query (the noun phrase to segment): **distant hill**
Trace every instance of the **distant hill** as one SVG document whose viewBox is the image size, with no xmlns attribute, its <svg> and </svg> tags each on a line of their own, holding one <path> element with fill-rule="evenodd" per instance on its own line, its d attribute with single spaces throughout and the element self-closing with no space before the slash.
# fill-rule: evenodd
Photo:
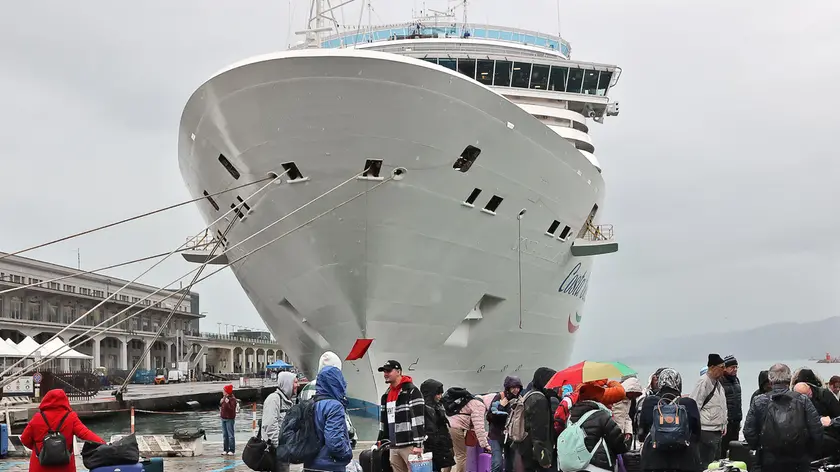
<svg viewBox="0 0 840 472">
<path fill-rule="evenodd" d="M 792 322 L 776 323 L 741 331 L 721 333 L 692 334 L 686 337 L 668 338 L 648 343 L 625 356 L 618 358 L 628 362 L 662 357 L 663 352 L 669 352 L 668 357 L 675 360 L 696 360 L 704 357 L 711 352 L 716 352 L 723 356 L 733 352 L 740 360 L 797 359 L 807 359 L 813 357 L 822 357 L 827 351 L 836 356 L 840 354 L 840 317 L 832 317 L 818 321 L 799 323 Z M 657 334 L 665 335 L 664 329 Z"/>
</svg>

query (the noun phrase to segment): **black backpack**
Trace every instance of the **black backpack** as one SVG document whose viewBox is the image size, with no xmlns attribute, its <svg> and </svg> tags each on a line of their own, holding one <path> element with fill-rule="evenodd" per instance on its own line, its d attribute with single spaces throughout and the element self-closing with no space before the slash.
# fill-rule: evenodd
<svg viewBox="0 0 840 472">
<path fill-rule="evenodd" d="M 70 453 L 67 446 L 67 440 L 60 431 L 64 422 L 70 413 L 69 411 L 63 416 L 55 431 L 51 428 L 42 410 L 40 413 L 47 427 L 48 431 L 43 440 L 42 446 L 40 451 L 36 451 L 40 465 L 46 467 L 68 465 L 70 462 Z"/>
<path fill-rule="evenodd" d="M 808 440 L 807 436 L 808 432 L 805 409 L 797 393 L 788 391 L 783 393 L 770 394 L 770 402 L 767 407 L 760 434 L 760 443 L 761 449 L 776 454 L 784 456 L 793 456 L 798 455 L 805 450 Z"/>
<path fill-rule="evenodd" d="M 277 450 L 277 460 L 282 463 L 300 464 L 311 462 L 316 457 L 322 446 L 322 442 L 317 433 L 315 422 L 315 404 L 322 399 L 316 398 L 298 403 L 291 407 L 284 420 Z"/>
<path fill-rule="evenodd" d="M 475 398 L 469 391 L 462 387 L 450 387 L 441 398 L 441 403 L 445 410 L 447 416 L 453 416 L 459 414 L 462 408 L 470 401 Z"/>
</svg>

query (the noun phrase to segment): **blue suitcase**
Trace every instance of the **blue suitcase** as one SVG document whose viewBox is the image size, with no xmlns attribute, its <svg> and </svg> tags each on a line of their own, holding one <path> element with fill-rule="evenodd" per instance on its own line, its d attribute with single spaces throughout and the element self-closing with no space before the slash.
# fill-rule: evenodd
<svg viewBox="0 0 840 472">
<path fill-rule="evenodd" d="M 164 465 L 163 458 L 151 458 L 149 459 L 145 459 L 141 461 L 141 462 L 144 467 L 144 472 L 164 472 Z"/>
<path fill-rule="evenodd" d="M 5 424 L 0 425 L 0 456 L 5 457 L 8 453 L 8 432 L 6 423 Z"/>
<path fill-rule="evenodd" d="M 136 464 L 101 467 L 93 469 L 89 472 L 144 472 L 144 466 L 141 462 Z"/>
</svg>

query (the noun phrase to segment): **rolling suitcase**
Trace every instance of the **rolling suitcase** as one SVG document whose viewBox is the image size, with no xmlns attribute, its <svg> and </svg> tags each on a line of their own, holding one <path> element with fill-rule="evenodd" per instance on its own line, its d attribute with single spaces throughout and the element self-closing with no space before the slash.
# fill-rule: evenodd
<svg viewBox="0 0 840 472">
<path fill-rule="evenodd" d="M 143 472 L 164 472 L 164 465 L 163 458 L 151 458 L 140 461 L 143 466 Z"/>
<path fill-rule="evenodd" d="M 123 465 L 113 466 L 109 466 L 96 468 L 91 470 L 90 472 L 144 472 L 144 467 L 142 463 L 138 463 L 134 464 Z"/>
<path fill-rule="evenodd" d="M 390 448 L 388 443 L 382 445 L 377 449 L 367 449 L 361 452 L 359 456 L 359 462 L 363 472 L 392 472 L 390 461 Z"/>
<path fill-rule="evenodd" d="M 731 461 L 735 461 L 744 462 L 747 466 L 747 470 L 756 470 L 756 456 L 755 451 L 751 450 L 749 446 L 746 442 L 736 441 L 731 441 L 729 444 L 729 450 L 728 459 Z"/>
<path fill-rule="evenodd" d="M 640 451 L 632 451 L 622 454 L 622 459 L 624 468 L 626 472 L 642 472 L 641 463 L 641 458 Z"/>
</svg>

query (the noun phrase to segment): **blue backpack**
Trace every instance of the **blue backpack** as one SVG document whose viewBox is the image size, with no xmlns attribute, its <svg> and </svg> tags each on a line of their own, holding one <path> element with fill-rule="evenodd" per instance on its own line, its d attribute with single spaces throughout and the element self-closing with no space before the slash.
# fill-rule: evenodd
<svg viewBox="0 0 840 472">
<path fill-rule="evenodd" d="M 689 420 L 686 408 L 682 405 L 678 403 L 678 397 L 670 401 L 665 398 L 660 398 L 653 410 L 653 422 L 650 434 L 652 448 L 659 450 L 681 450 L 687 448 L 690 442 L 690 435 Z"/>
</svg>

